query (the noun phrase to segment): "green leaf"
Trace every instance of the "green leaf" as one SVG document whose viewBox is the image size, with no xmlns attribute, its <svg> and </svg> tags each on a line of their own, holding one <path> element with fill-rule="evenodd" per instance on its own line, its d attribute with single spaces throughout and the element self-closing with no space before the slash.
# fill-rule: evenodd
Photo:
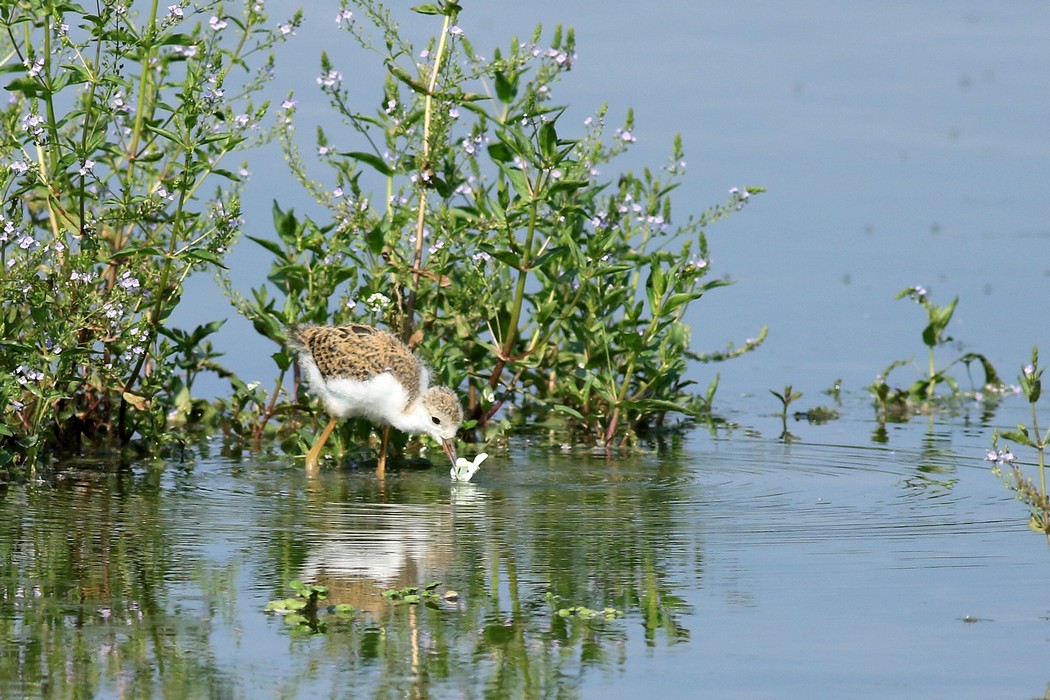
<svg viewBox="0 0 1050 700">
<path fill-rule="evenodd" d="M 360 162 L 369 165 L 383 175 L 388 177 L 394 175 L 394 170 L 384 161 L 382 157 L 371 152 L 341 152 L 340 155 Z"/>
<path fill-rule="evenodd" d="M 289 210 L 287 213 L 281 210 L 276 200 L 274 200 L 272 210 L 275 229 L 280 237 L 286 244 L 293 245 L 296 241 L 299 229 L 299 225 L 294 214 L 294 210 Z"/>
<path fill-rule="evenodd" d="M 525 173 L 520 169 L 509 167 L 503 164 L 500 164 L 501 169 L 510 181 L 517 195 L 523 199 L 532 200 L 532 194 Z"/>
<path fill-rule="evenodd" d="M 489 145 L 488 150 L 489 155 L 492 160 L 498 163 L 511 163 L 514 159 L 514 155 L 510 148 L 504 143 L 499 142 Z"/>
<path fill-rule="evenodd" d="M 291 353 L 282 351 L 271 354 L 279 370 L 283 371 L 290 368 L 294 359 Z"/>
<path fill-rule="evenodd" d="M 392 75 L 405 84 L 414 91 L 421 94 L 427 95 L 428 93 L 426 86 L 421 84 L 403 69 L 391 60 L 387 60 L 386 63 L 388 70 Z"/>
<path fill-rule="evenodd" d="M 385 245 L 386 235 L 388 224 L 385 220 L 375 225 L 365 236 L 365 241 L 371 252 L 375 255 L 380 255 Z"/>
<path fill-rule="evenodd" d="M 547 190 L 552 193 L 573 191 L 587 187 L 590 183 L 586 180 L 558 180 Z"/>
<path fill-rule="evenodd" d="M 443 11 L 436 5 L 432 3 L 426 3 L 426 4 L 410 7 L 411 11 L 424 15 L 444 15 Z"/>
<path fill-rule="evenodd" d="M 107 262 L 123 260 L 130 257 L 145 257 L 152 256 L 161 257 L 166 254 L 159 249 L 153 246 L 139 245 L 128 245 L 111 254 Z"/>
<path fill-rule="evenodd" d="M 494 84 L 497 97 L 501 102 L 509 104 L 514 100 L 517 95 L 518 87 L 518 79 L 516 75 L 512 77 L 508 77 L 506 73 L 498 72 L 495 75 Z"/>
<path fill-rule="evenodd" d="M 1031 439 L 1028 434 L 1027 428 L 1023 426 L 1017 426 L 1021 429 L 1017 431 L 1003 431 L 999 433 L 999 436 L 1004 439 L 1015 443 L 1021 445 L 1036 447 L 1035 443 Z"/>
<path fill-rule="evenodd" d="M 173 45 L 184 46 L 192 46 L 198 42 L 192 35 L 181 33 L 173 33 L 160 38 L 156 45 L 163 46 L 169 46 Z"/>
<path fill-rule="evenodd" d="M 520 271 L 522 268 L 522 262 L 520 254 L 504 249 L 495 249 L 488 245 L 478 246 L 486 251 L 494 258 L 515 270 Z"/>
<path fill-rule="evenodd" d="M 934 323 L 930 323 L 923 329 L 922 337 L 924 344 L 932 348 L 937 345 L 939 332 Z"/>
<path fill-rule="evenodd" d="M 229 269 L 222 263 L 222 258 L 212 251 L 201 248 L 188 250 L 184 253 L 183 257 L 201 262 L 206 262 L 223 269 Z"/>
<path fill-rule="evenodd" d="M 244 236 L 261 246 L 276 256 L 282 259 L 285 259 L 284 251 L 279 244 L 274 241 L 260 238 L 249 235 Z"/>
<path fill-rule="evenodd" d="M 550 161 L 555 158 L 557 151 L 557 145 L 558 141 L 555 127 L 553 122 L 545 122 L 540 129 L 539 138 L 540 151 L 546 160 Z"/>
<path fill-rule="evenodd" d="M 583 422 L 585 421 L 584 416 L 577 410 L 563 404 L 557 404 L 553 406 L 553 410 L 558 413 L 564 414 Z"/>
<path fill-rule="evenodd" d="M 21 77 L 13 80 L 5 86 L 8 91 L 21 93 L 27 97 L 32 98 L 42 97 L 50 93 L 37 79 L 25 77 Z"/>
<path fill-rule="evenodd" d="M 146 123 L 145 127 L 151 132 L 161 136 L 166 139 L 174 143 L 180 143 L 180 139 L 174 132 Z"/>
<path fill-rule="evenodd" d="M 663 312 L 670 312 L 679 307 L 701 297 L 703 292 L 686 292 L 671 294 L 666 301 L 663 307 Z"/>
</svg>

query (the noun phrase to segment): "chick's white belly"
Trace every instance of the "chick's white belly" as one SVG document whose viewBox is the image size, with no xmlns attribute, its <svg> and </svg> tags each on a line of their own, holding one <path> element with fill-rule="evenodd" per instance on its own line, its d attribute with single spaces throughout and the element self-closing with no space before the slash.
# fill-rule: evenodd
<svg viewBox="0 0 1050 700">
<path fill-rule="evenodd" d="M 408 394 L 398 381 L 390 374 L 382 374 L 364 382 L 343 378 L 331 378 L 315 389 L 322 399 L 329 414 L 341 419 L 356 416 L 364 417 L 375 422 L 382 422 L 396 424 L 399 416 L 403 414 L 408 402 Z"/>
</svg>

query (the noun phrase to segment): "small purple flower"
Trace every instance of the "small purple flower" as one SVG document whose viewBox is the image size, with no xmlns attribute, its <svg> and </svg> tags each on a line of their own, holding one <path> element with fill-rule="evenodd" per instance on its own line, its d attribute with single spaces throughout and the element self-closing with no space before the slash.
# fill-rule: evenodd
<svg viewBox="0 0 1050 700">
<path fill-rule="evenodd" d="M 990 461 L 997 464 L 1010 463 L 1015 462 L 1015 456 L 1011 453 L 1009 449 L 1004 450 L 994 449 L 986 453 L 985 461 Z"/>
</svg>

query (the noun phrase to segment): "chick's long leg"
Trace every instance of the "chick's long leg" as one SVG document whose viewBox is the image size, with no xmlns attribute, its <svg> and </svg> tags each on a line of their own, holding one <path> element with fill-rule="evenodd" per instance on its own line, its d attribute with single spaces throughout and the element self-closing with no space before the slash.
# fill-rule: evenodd
<svg viewBox="0 0 1050 700">
<path fill-rule="evenodd" d="M 378 457 L 376 472 L 377 477 L 381 479 L 385 476 L 385 464 L 389 442 L 390 426 L 388 425 L 383 425 L 381 432 L 381 445 Z"/>
<path fill-rule="evenodd" d="M 338 422 L 337 418 L 331 418 L 329 422 L 307 455 L 306 460 L 306 470 L 308 475 L 315 475 L 318 469 L 320 453 L 335 427 Z"/>
</svg>

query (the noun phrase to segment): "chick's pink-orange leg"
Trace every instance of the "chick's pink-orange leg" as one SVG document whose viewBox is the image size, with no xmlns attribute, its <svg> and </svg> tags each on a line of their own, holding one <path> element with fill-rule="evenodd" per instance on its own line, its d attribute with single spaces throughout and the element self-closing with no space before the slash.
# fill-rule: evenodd
<svg viewBox="0 0 1050 700">
<path fill-rule="evenodd" d="M 389 425 L 383 425 L 381 432 L 381 445 L 377 463 L 376 472 L 377 477 L 381 479 L 385 476 L 385 462 L 388 448 L 390 427 Z"/>
<path fill-rule="evenodd" d="M 310 450 L 306 457 L 306 470 L 309 475 L 313 475 L 317 472 L 319 464 L 319 457 L 324 446 L 338 422 L 337 418 L 331 418 L 329 422 Z"/>
</svg>

